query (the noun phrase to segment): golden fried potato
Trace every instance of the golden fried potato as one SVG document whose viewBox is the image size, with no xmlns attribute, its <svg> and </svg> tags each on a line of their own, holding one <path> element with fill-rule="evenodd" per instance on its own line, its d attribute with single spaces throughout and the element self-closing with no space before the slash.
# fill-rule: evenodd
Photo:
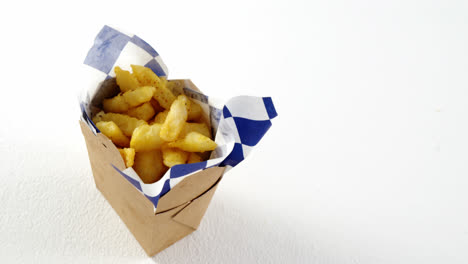
<svg viewBox="0 0 468 264">
<path fill-rule="evenodd" d="M 168 82 L 167 77 L 168 76 L 163 76 L 159 77 L 160 80 L 162 85 L 166 87 L 167 87 Z"/>
<path fill-rule="evenodd" d="M 203 111 L 200 105 L 196 102 L 192 100 L 189 100 L 188 106 L 187 108 L 188 116 L 187 120 L 192 121 L 196 121 L 200 120 Z"/>
<path fill-rule="evenodd" d="M 141 120 L 123 114 L 111 113 L 104 113 L 101 111 L 92 119 L 95 124 L 99 121 L 112 121 L 122 130 L 123 134 L 127 136 L 127 137 L 131 137 L 134 130 L 139 126 L 144 124 L 148 124 L 143 120 Z"/>
<path fill-rule="evenodd" d="M 134 148 L 136 152 L 144 151 L 148 151 L 158 149 L 160 149 L 164 141 L 160 136 L 160 133 L 162 125 L 157 123 L 150 125 L 145 124 L 138 127 L 134 131 L 130 143 L 130 147 Z"/>
<path fill-rule="evenodd" d="M 145 183 L 153 183 L 159 180 L 164 174 L 168 168 L 163 164 L 163 160 L 162 155 L 160 150 L 155 150 L 151 151 L 138 152 L 136 153 L 133 168 L 137 173 L 141 179 Z"/>
<path fill-rule="evenodd" d="M 132 69 L 134 75 L 141 85 L 151 86 L 155 87 L 160 86 L 163 84 L 159 77 L 149 68 L 143 66 L 137 65 L 130 65 Z"/>
<path fill-rule="evenodd" d="M 163 124 L 165 121 L 169 112 L 170 111 L 166 110 L 157 114 L 154 120 L 154 123 L 158 123 Z"/>
<path fill-rule="evenodd" d="M 128 148 L 120 149 L 120 148 L 118 149 L 122 157 L 127 168 L 130 167 L 132 167 L 134 163 L 135 154 L 135 150 L 132 148 Z"/>
<path fill-rule="evenodd" d="M 183 128 L 187 119 L 187 110 L 188 98 L 184 95 L 179 95 L 176 99 L 171 106 L 167 117 L 162 126 L 160 135 L 163 140 L 167 141 L 171 141 L 176 140 Z"/>
<path fill-rule="evenodd" d="M 133 73 L 140 83 L 140 84 L 145 85 L 151 86 L 156 88 L 156 91 L 153 96 L 164 109 L 169 109 L 172 103 L 176 98 L 170 90 L 165 86 L 165 82 L 160 79 L 151 69 L 141 66 L 135 65 L 131 65 Z"/>
<path fill-rule="evenodd" d="M 103 103 L 103 108 L 105 112 L 123 113 L 129 110 L 129 106 L 122 94 L 118 94 L 118 95 L 112 98 L 106 99 L 103 100 L 102 105 Z"/>
<path fill-rule="evenodd" d="M 166 147 L 163 144 L 162 151 L 163 159 L 163 163 L 168 167 L 172 167 L 172 166 L 181 164 L 185 164 L 189 156 L 189 153 L 179 149 Z"/>
<path fill-rule="evenodd" d="M 130 116 L 143 120 L 147 121 L 151 119 L 155 114 L 155 111 L 150 102 L 147 102 L 139 106 L 128 110 L 127 114 Z"/>
<path fill-rule="evenodd" d="M 162 86 L 161 88 L 157 88 L 153 96 L 163 108 L 168 109 L 169 109 L 172 103 L 176 98 L 172 93 L 171 91 L 166 88 L 167 87 Z"/>
<path fill-rule="evenodd" d="M 182 130 L 179 135 L 180 140 L 181 139 L 185 137 L 188 133 L 193 132 L 197 132 L 209 138 L 211 138 L 211 132 L 207 125 L 204 123 L 185 123 L 185 124 Z"/>
<path fill-rule="evenodd" d="M 114 71 L 116 75 L 116 80 L 117 84 L 120 88 L 121 91 L 124 92 L 137 89 L 140 85 L 137 79 L 128 71 L 123 70 L 119 67 L 117 65 L 114 69 Z"/>
<path fill-rule="evenodd" d="M 187 161 L 188 164 L 192 163 L 196 163 L 201 162 L 203 161 L 201 157 L 197 154 L 192 152 L 192 153 L 189 154 L 189 157 Z"/>
<path fill-rule="evenodd" d="M 177 140 L 173 142 L 169 142 L 167 146 L 172 147 L 178 148 L 185 151 L 194 152 L 202 152 L 214 150 L 217 146 L 217 144 L 209 138 L 197 132 L 191 132 L 187 134 L 185 138 Z"/>
<path fill-rule="evenodd" d="M 97 113 L 92 119 L 93 123 L 96 124 L 98 122 L 103 121 L 102 118 L 105 114 L 105 112 L 103 111 L 101 111 Z"/>
<path fill-rule="evenodd" d="M 135 90 L 124 92 L 122 96 L 127 104 L 130 106 L 128 107 L 134 107 L 146 102 L 150 101 L 155 91 L 155 88 L 150 86 L 144 86 Z"/>
<path fill-rule="evenodd" d="M 96 123 L 96 127 L 116 145 L 123 147 L 128 147 L 130 142 L 128 138 L 124 135 L 120 128 L 112 121 L 101 121 Z"/>
</svg>

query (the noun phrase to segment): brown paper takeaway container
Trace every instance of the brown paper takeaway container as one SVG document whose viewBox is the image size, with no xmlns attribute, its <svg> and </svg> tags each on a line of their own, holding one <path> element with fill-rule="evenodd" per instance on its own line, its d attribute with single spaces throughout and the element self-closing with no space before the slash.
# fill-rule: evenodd
<svg viewBox="0 0 468 264">
<path fill-rule="evenodd" d="M 80 121 L 81 130 L 85 139 L 92 170 L 96 186 L 125 224 L 149 256 L 153 256 L 194 231 L 198 228 L 224 172 L 224 167 L 215 167 L 203 170 L 185 179 L 160 198 L 156 214 L 152 203 L 129 182 L 113 168 L 111 164 L 120 170 L 125 170 L 125 165 L 117 148 L 107 137 L 100 133 L 94 134 L 85 122 Z M 100 88 L 102 93 L 107 93 L 106 88 L 105 82 Z M 97 96 L 101 98 L 102 94 Z"/>
<path fill-rule="evenodd" d="M 153 256 L 197 229 L 211 200 L 224 171 L 223 167 L 215 167 L 201 171 L 185 179 L 166 194 L 159 200 L 157 214 L 154 213 L 153 204 L 111 166 L 112 164 L 122 171 L 126 168 L 118 150 L 110 140 L 99 132 L 96 136 L 84 122 L 80 121 L 81 129 L 85 139 L 96 187 L 104 196 L 149 256 Z"/>
</svg>

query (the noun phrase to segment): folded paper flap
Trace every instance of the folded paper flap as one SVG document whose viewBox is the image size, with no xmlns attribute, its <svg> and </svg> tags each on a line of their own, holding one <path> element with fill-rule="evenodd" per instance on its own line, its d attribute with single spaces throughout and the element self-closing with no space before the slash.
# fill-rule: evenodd
<svg viewBox="0 0 468 264">
<path fill-rule="evenodd" d="M 158 203 L 157 212 L 163 212 L 169 210 L 174 207 L 181 205 L 195 199 L 207 191 L 215 184 L 216 184 L 221 177 L 225 168 L 221 167 L 215 167 L 206 169 L 196 173 L 190 177 L 186 178 L 179 183 L 161 198 Z"/>
<path fill-rule="evenodd" d="M 163 215 L 169 213 L 167 212 L 171 212 L 171 217 L 176 214 L 188 205 L 191 201 L 190 201 L 176 207 L 165 210 L 159 211 L 159 210 L 154 214 L 157 216 Z M 173 210 L 177 208 L 179 209 L 177 210 Z"/>
<path fill-rule="evenodd" d="M 192 201 L 181 210 L 175 214 L 172 218 L 175 221 L 180 223 L 191 227 L 195 229 L 199 227 L 201 220 L 206 211 L 211 200 L 218 186 L 219 180 L 216 184 L 205 193 L 200 196 Z"/>
</svg>

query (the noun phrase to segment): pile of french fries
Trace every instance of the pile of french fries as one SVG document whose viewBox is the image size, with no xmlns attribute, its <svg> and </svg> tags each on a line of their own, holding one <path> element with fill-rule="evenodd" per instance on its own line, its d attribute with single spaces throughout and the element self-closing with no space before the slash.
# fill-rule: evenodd
<svg viewBox="0 0 468 264">
<path fill-rule="evenodd" d="M 172 83 L 163 78 L 159 78 L 151 69 L 136 65 L 131 65 L 132 73 L 115 66 L 116 80 L 121 92 L 114 97 L 102 100 L 102 110 L 93 117 L 93 121 L 98 129 L 112 141 L 118 148 L 126 166 L 134 168 L 144 183 L 152 183 L 158 181 L 170 167 L 180 164 L 195 163 L 208 159 L 210 151 L 214 150 L 217 146 L 212 139 L 211 131 L 207 124 L 202 121 L 202 110 L 201 106 L 184 95 L 175 96 L 170 89 Z"/>
</svg>

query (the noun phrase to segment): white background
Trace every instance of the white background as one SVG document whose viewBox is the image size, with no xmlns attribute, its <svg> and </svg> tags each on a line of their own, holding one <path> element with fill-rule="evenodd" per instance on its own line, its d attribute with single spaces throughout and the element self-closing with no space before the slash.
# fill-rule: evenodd
<svg viewBox="0 0 468 264">
<path fill-rule="evenodd" d="M 468 263 L 468 19 L 468 3 L 464 1 L 291 1 L 170 1 L 107 1 L 73 1 L 9 1 L 0 8 L 0 69 L 1 75 L 0 176 L 0 263 L 373 263 Z M 279 115 L 273 126 L 248 159 L 225 176 L 207 212 L 199 230 L 153 258 L 148 258 L 121 221 L 94 186 L 84 141 L 78 125 L 79 113 L 76 95 L 82 81 L 79 70 L 95 36 L 105 23 L 138 35 L 155 47 L 167 64 L 172 78 L 189 78 L 208 95 L 227 98 L 237 95 L 272 96 Z"/>
</svg>

